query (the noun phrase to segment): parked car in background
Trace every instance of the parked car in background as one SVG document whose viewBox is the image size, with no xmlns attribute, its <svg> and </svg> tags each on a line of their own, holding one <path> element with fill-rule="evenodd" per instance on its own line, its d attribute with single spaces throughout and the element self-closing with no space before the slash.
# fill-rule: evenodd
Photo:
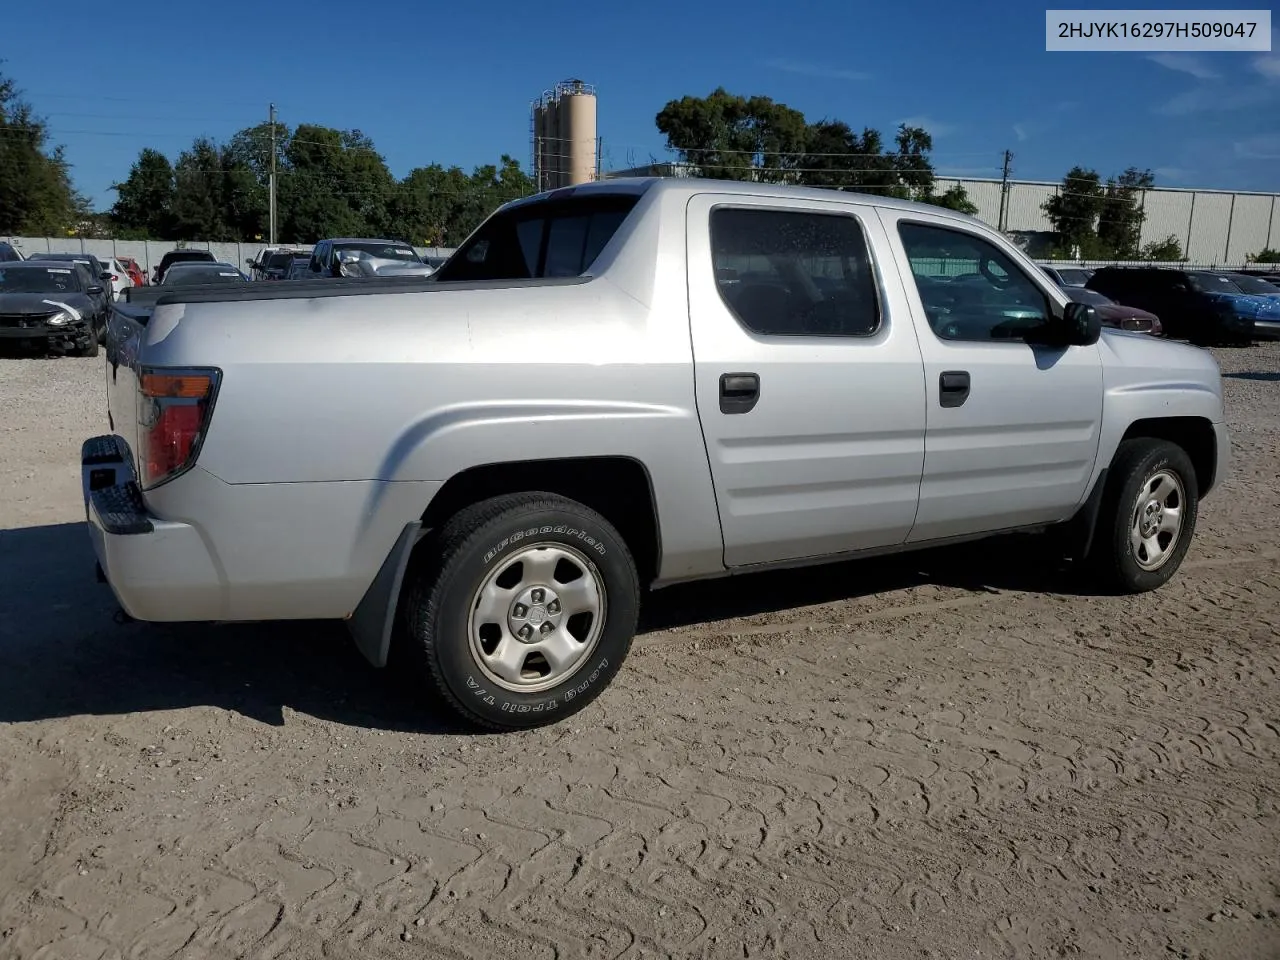
<svg viewBox="0 0 1280 960">
<path fill-rule="evenodd" d="M 276 246 L 268 246 L 260 249 L 254 257 L 247 258 L 245 262 L 249 270 L 249 274 L 253 280 L 263 280 L 262 272 L 266 261 L 274 254 L 287 248 Z"/>
<path fill-rule="evenodd" d="M 40 253 L 36 259 L 42 262 L 73 263 L 79 264 L 87 273 L 84 285 L 98 288 L 98 293 L 92 294 L 97 304 L 96 312 L 105 317 L 114 299 L 114 291 L 110 285 L 111 272 L 107 270 L 106 265 L 95 256 L 87 254 L 67 253 Z"/>
<path fill-rule="evenodd" d="M 1163 325 L 1156 315 L 1136 307 L 1117 303 L 1099 292 L 1083 287 L 1063 285 L 1060 287 L 1072 302 L 1081 303 L 1093 306 L 1103 326 L 1160 336 L 1163 332 Z"/>
<path fill-rule="evenodd" d="M 166 272 L 163 280 L 160 285 L 167 287 L 183 285 L 250 282 L 250 277 L 230 263 L 216 262 L 185 262 L 173 264 Z"/>
<path fill-rule="evenodd" d="M 1056 266 L 1042 263 L 1037 265 L 1057 284 L 1062 287 L 1084 287 L 1094 270 L 1086 268 L 1071 266 Z"/>
<path fill-rule="evenodd" d="M 19 250 L 12 244 L 6 241 L 0 241 L 0 263 L 22 261 L 24 258 Z"/>
<path fill-rule="evenodd" d="M 113 433 L 85 440 L 81 480 L 90 539 L 104 577 L 129 615 L 151 621 L 344 619 L 367 659 L 384 667 L 394 634 L 424 689 L 475 725 L 506 730 L 567 718 L 607 687 L 629 653 L 645 587 L 924 547 L 1014 530 L 1058 532 L 1044 557 L 1070 553 L 1115 591 L 1153 591 L 1173 577 L 1191 545 L 1199 502 L 1219 486 L 1230 456 L 1219 369 L 1206 350 L 1102 328 L 1092 307 L 1072 302 L 1005 236 L 978 220 L 939 207 L 831 190 L 658 177 L 593 183 L 507 203 L 484 221 L 435 277 L 171 291 L 150 307 L 117 304 L 109 349 L 122 359 L 106 386 Z M 980 280 L 949 284 L 932 278 L 973 271 Z"/>
<path fill-rule="evenodd" d="M 1255 277 L 1280 287 L 1280 265 L 1259 267 L 1243 268 L 1233 272 Z"/>
<path fill-rule="evenodd" d="M 1273 338 L 1280 330 L 1280 304 L 1266 297 L 1247 295 L 1227 277 L 1209 271 L 1185 270 L 1160 267 L 1103 267 L 1096 271 L 1087 284 L 1088 289 L 1096 290 L 1119 303 L 1140 308 L 1159 316 L 1166 336 L 1187 340 L 1202 346 L 1218 343 L 1249 342 L 1257 338 Z"/>
<path fill-rule="evenodd" d="M 110 277 L 104 279 L 104 283 L 110 287 L 113 300 L 119 299 L 124 289 L 134 286 L 134 282 L 126 267 L 117 258 L 107 258 L 101 261 Z"/>
<path fill-rule="evenodd" d="M 300 257 L 307 259 L 308 255 L 299 251 L 287 249 L 279 249 L 268 254 L 254 267 L 253 279 L 265 281 L 277 281 L 285 279 L 290 265 L 294 260 Z"/>
<path fill-rule="evenodd" d="M 170 251 L 163 255 L 162 259 L 153 271 L 153 283 L 163 283 L 164 276 L 170 266 L 176 263 L 197 262 L 217 262 L 211 251 L 195 249 L 184 249 Z"/>
<path fill-rule="evenodd" d="M 1260 296 L 1280 300 L 1280 276 L 1273 282 L 1264 278 L 1238 272 L 1224 272 L 1220 274 L 1230 280 L 1244 294 L 1254 296 Z"/>
<path fill-rule="evenodd" d="M 120 256 L 116 257 L 128 273 L 133 282 L 133 286 L 142 286 L 146 284 L 146 274 L 142 267 L 135 258 L 131 257 Z"/>
<path fill-rule="evenodd" d="M 286 280 L 300 280 L 307 279 L 310 274 L 310 256 L 296 257 L 290 263 L 286 276 Z"/>
<path fill-rule="evenodd" d="M 421 260 L 411 245 L 402 241 L 386 239 L 336 238 L 321 240 L 315 247 L 311 256 L 311 274 L 317 277 L 429 276 L 436 271 Z"/>
<path fill-rule="evenodd" d="M 88 272 L 78 264 L 52 261 L 6 261 L 0 264 L 0 339 L 43 343 L 49 348 L 63 349 L 81 356 L 97 356 L 107 316 L 100 307 L 100 294 L 105 290 L 101 281 L 88 282 Z"/>
</svg>

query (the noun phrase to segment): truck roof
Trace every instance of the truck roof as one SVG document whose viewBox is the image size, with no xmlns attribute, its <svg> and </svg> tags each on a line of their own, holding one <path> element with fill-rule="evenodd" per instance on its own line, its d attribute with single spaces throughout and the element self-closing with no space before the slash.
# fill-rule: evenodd
<svg viewBox="0 0 1280 960">
<path fill-rule="evenodd" d="M 882 207 L 953 216 L 967 221 L 980 222 L 975 217 L 953 210 L 926 203 L 851 191 L 839 191 L 829 188 L 692 177 L 659 177 L 655 176 L 607 179 L 549 191 L 510 201 L 505 207 L 512 208 L 583 194 L 644 194 L 652 190 L 687 195 L 710 192 L 733 195 L 787 199 L 839 200 L 846 202 L 871 204 Z"/>
</svg>

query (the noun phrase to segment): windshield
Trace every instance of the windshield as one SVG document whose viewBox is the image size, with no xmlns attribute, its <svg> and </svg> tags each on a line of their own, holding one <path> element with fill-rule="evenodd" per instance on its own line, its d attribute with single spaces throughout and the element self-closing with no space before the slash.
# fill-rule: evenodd
<svg viewBox="0 0 1280 960">
<path fill-rule="evenodd" d="M 362 242 L 335 244 L 335 253 L 339 257 L 345 252 L 352 252 L 361 253 L 374 258 L 420 263 L 420 259 L 411 247 L 401 243 L 371 241 L 373 242 Z"/>
<path fill-rule="evenodd" d="M 92 274 L 96 275 L 101 269 L 95 270 L 95 266 L 94 259 L 89 257 L 72 255 L 47 254 L 39 258 L 47 261 L 68 262 L 74 262 L 82 265 Z"/>
<path fill-rule="evenodd" d="M 286 268 L 299 257 L 293 252 L 277 253 L 269 254 L 263 265 L 264 269 L 279 268 Z"/>
<path fill-rule="evenodd" d="M 176 265 L 166 272 L 163 283 L 167 285 L 199 284 L 248 281 L 247 277 L 234 267 L 224 264 L 202 264 L 198 265 Z"/>
<path fill-rule="evenodd" d="M 1111 299 L 1093 290 L 1082 287 L 1073 287 L 1066 292 L 1071 301 L 1096 306 L 1105 306 L 1114 303 Z"/>
<path fill-rule="evenodd" d="M 1189 277 L 1192 288 L 1198 292 L 1238 295 L 1244 292 L 1241 288 L 1234 283 L 1232 279 L 1221 275 L 1205 273 L 1189 273 Z"/>
<path fill-rule="evenodd" d="M 1269 296 L 1275 296 L 1280 293 L 1280 289 L 1274 284 L 1270 283 L 1265 280 L 1247 275 L 1233 275 L 1228 279 L 1246 294 Z"/>
<path fill-rule="evenodd" d="M 0 269 L 0 293 L 72 293 L 81 292 L 81 287 L 73 268 L 45 268 L 12 266 Z"/>
</svg>

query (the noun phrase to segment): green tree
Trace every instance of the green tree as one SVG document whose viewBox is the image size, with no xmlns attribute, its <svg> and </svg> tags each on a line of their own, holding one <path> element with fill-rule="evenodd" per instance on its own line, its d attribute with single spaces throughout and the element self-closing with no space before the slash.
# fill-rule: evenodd
<svg viewBox="0 0 1280 960">
<path fill-rule="evenodd" d="M 1179 242 L 1174 235 L 1170 235 L 1163 240 L 1151 242 L 1142 247 L 1138 254 L 1137 259 L 1160 262 L 1182 262 L 1186 259 Z"/>
<path fill-rule="evenodd" d="M 1280 250 L 1274 249 L 1267 247 L 1255 254 L 1248 256 L 1247 261 L 1255 263 L 1268 263 L 1266 264 L 1280 263 Z"/>
<path fill-rule="evenodd" d="M 883 142 L 880 132 L 866 127 L 859 136 L 845 121 L 823 119 L 808 126 L 806 136 L 806 152 L 801 161 L 802 173 L 801 182 L 810 186 L 883 194 L 897 185 L 897 175 L 883 156 Z"/>
<path fill-rule="evenodd" d="M 132 166 L 126 181 L 112 185 L 118 197 L 109 214 L 117 236 L 138 239 L 168 239 L 172 231 L 172 211 L 174 195 L 174 169 L 168 158 L 154 149 L 144 148 Z"/>
<path fill-rule="evenodd" d="M 896 138 L 897 151 L 888 158 L 897 182 L 891 194 L 906 199 L 926 200 L 933 193 L 934 173 L 928 154 L 932 149 L 932 137 L 923 128 L 900 125 Z"/>
<path fill-rule="evenodd" d="M 344 131 L 312 124 L 301 124 L 292 133 L 284 149 L 285 169 L 278 176 L 278 210 L 281 236 L 287 240 L 306 242 L 323 237 L 368 235 L 388 232 L 396 191 L 396 182 L 372 142 L 358 130 Z"/>
<path fill-rule="evenodd" d="M 802 113 L 764 96 L 745 97 L 728 93 L 722 86 L 705 98 L 688 96 L 668 102 L 656 116 L 657 129 L 666 137 L 668 147 L 678 152 L 684 161 L 694 166 L 702 176 L 724 179 L 756 181 L 760 180 L 794 182 L 800 178 L 791 172 L 799 166 L 805 150 L 807 125 Z"/>
<path fill-rule="evenodd" d="M 1104 191 L 1097 231 L 1099 241 L 1106 255 L 1118 259 L 1130 259 L 1139 256 L 1141 229 L 1146 214 L 1141 201 L 1142 193 L 1154 186 L 1154 177 L 1151 171 L 1129 167 L 1117 178 L 1109 178 Z"/>
<path fill-rule="evenodd" d="M 1104 207 L 1105 195 L 1100 176 L 1095 170 L 1075 166 L 1066 175 L 1058 192 L 1043 203 L 1042 207 L 1055 232 L 1055 253 L 1073 258 L 1078 247 L 1081 256 L 1090 257 L 1100 253 L 1096 225 Z"/>
<path fill-rule="evenodd" d="M 61 145 L 50 149 L 47 125 L 21 97 L 13 80 L 0 73 L 0 233 L 36 235 L 50 235 L 73 231 L 88 214 L 88 201 L 74 189 Z"/>
<path fill-rule="evenodd" d="M 978 207 L 969 198 L 964 186 L 957 183 L 941 193 L 933 193 L 921 198 L 924 202 L 949 209 L 972 216 L 978 214 Z"/>
</svg>

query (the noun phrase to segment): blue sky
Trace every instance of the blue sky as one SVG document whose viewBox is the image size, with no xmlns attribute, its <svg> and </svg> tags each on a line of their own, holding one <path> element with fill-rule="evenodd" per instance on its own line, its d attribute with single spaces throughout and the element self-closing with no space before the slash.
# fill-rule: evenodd
<svg viewBox="0 0 1280 960">
<path fill-rule="evenodd" d="M 880 129 L 888 138 L 901 120 L 922 124 L 933 134 L 938 171 L 963 176 L 998 176 L 1002 150 L 1012 149 L 1014 177 L 1057 180 L 1076 162 L 1109 175 L 1131 165 L 1152 168 L 1160 185 L 1280 191 L 1280 41 L 1270 54 L 1045 53 L 1043 4 L 924 2 L 885 4 L 738 2 L 679 5 L 562 6 L 494 0 L 483 5 L 367 4 L 323 0 L 295 4 L 105 5 L 72 0 L 52 6 L 13 3 L 4 13 L 0 70 L 13 77 L 65 147 L 78 185 L 102 208 L 114 201 L 110 183 L 124 178 L 142 146 L 152 146 L 174 157 L 199 134 L 221 139 L 266 117 L 268 102 L 276 102 L 281 120 L 360 129 L 372 137 L 397 177 L 431 161 L 470 168 L 509 153 L 529 163 L 529 102 L 560 79 L 578 77 L 597 86 L 605 168 L 616 169 L 667 155 L 653 118 L 667 100 L 724 86 L 733 93 L 768 95 L 818 119 L 825 116 Z M 96 43 L 84 31 L 95 23 L 102 30 Z M 134 10 L 127 23 L 115 10 Z"/>
</svg>

